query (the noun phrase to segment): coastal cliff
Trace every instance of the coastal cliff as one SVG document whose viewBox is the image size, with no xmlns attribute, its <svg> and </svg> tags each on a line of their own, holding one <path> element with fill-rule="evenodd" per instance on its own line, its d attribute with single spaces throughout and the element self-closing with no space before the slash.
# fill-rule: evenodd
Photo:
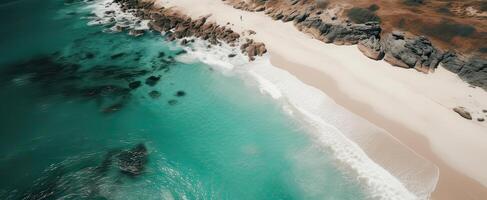
<svg viewBox="0 0 487 200">
<path fill-rule="evenodd" d="M 462 79 L 473 86 L 480 87 L 487 91 L 487 60 L 481 43 L 476 44 L 479 52 L 464 50 L 460 47 L 456 49 L 447 43 L 446 47 L 439 47 L 426 36 L 410 32 L 407 28 L 389 27 L 385 31 L 381 19 L 376 13 L 381 7 L 375 4 L 364 7 L 365 2 L 345 1 L 336 2 L 332 1 L 302 0 L 293 0 L 289 1 L 279 0 L 252 0 L 248 1 L 236 0 L 223 0 L 237 9 L 255 12 L 262 12 L 276 20 L 280 20 L 284 22 L 292 22 L 300 31 L 310 34 L 315 38 L 324 42 L 340 45 L 357 45 L 359 50 L 366 56 L 375 60 L 384 60 L 392 65 L 405 68 L 413 68 L 424 73 L 433 72 L 440 64 L 448 70 L 456 74 Z M 421 6 L 422 2 L 404 2 L 405 6 Z M 480 42 L 485 40 L 485 34 L 480 34 Z M 478 20 L 485 20 L 483 17 Z"/>
</svg>

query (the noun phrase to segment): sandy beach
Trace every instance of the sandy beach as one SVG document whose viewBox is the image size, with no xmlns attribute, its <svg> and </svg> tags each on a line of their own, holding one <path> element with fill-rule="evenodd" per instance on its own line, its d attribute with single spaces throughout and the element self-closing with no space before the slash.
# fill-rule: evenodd
<svg viewBox="0 0 487 200">
<path fill-rule="evenodd" d="M 387 131 L 404 144 L 439 167 L 440 175 L 438 186 L 432 196 L 433 199 L 487 199 L 487 157 L 481 155 L 487 151 L 487 123 L 475 121 L 477 117 L 486 117 L 480 110 L 487 109 L 487 93 L 480 88 L 470 87 L 454 74 L 440 67 L 433 74 L 423 74 L 415 71 L 394 67 L 383 61 L 374 61 L 367 58 L 354 46 L 338 46 L 321 42 L 299 31 L 290 23 L 275 21 L 261 13 L 247 12 L 235 9 L 219 0 L 157 0 L 158 5 L 166 7 L 171 6 L 195 18 L 211 14 L 209 19 L 223 25 L 230 23 L 233 30 L 241 33 L 252 29 L 257 34 L 248 36 L 266 44 L 273 65 L 289 72 L 308 85 L 318 88 L 331 97 L 335 102 Z M 462 118 L 451 109 L 457 106 L 463 106 L 472 112 L 474 120 L 470 121 Z"/>
</svg>

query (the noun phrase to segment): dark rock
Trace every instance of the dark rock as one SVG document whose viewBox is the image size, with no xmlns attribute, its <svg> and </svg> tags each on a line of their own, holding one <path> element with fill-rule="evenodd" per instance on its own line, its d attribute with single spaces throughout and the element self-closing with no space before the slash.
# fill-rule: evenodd
<svg viewBox="0 0 487 200">
<path fill-rule="evenodd" d="M 118 54 L 113 54 L 111 57 L 111 59 L 117 59 L 125 55 L 125 53 L 116 53 Z"/>
<path fill-rule="evenodd" d="M 102 110 L 102 112 L 108 114 L 120 111 L 124 106 L 124 103 L 123 102 L 119 102 L 117 103 L 116 103 Z"/>
<path fill-rule="evenodd" d="M 158 82 L 160 80 L 161 76 L 151 76 L 147 78 L 145 82 L 145 84 L 149 85 L 150 86 L 155 86 Z"/>
<path fill-rule="evenodd" d="M 161 95 L 162 94 L 158 91 L 152 90 L 154 91 L 149 92 L 149 96 L 154 99 L 156 99 L 160 97 Z"/>
<path fill-rule="evenodd" d="M 231 58 L 236 56 L 236 54 L 232 54 L 234 53 L 230 54 L 229 53 L 228 57 Z"/>
<path fill-rule="evenodd" d="M 179 102 L 176 100 L 169 100 L 168 103 L 170 105 L 175 105 Z"/>
<path fill-rule="evenodd" d="M 482 122 L 486 120 L 483 118 L 477 118 L 477 121 Z"/>
<path fill-rule="evenodd" d="M 165 53 L 163 52 L 159 52 L 158 57 L 159 58 L 163 58 L 165 55 Z"/>
<path fill-rule="evenodd" d="M 130 35 L 137 37 L 142 35 L 146 32 L 143 30 L 130 30 L 129 32 L 129 36 Z"/>
<path fill-rule="evenodd" d="M 427 38 L 422 36 L 409 38 L 405 38 L 404 35 L 397 32 L 393 32 L 392 34 L 387 35 L 382 41 L 382 46 L 384 50 L 385 54 L 385 60 L 391 64 L 397 66 L 405 68 L 414 68 L 419 71 L 426 73 L 434 70 L 438 66 L 439 62 L 443 59 L 443 55 L 440 51 L 433 47 L 431 43 Z"/>
<path fill-rule="evenodd" d="M 138 144 L 137 146 L 129 150 L 121 152 L 117 157 L 118 157 L 118 166 L 122 173 L 132 176 L 136 176 L 141 174 L 144 170 L 146 164 L 148 160 L 148 152 L 146 146 L 143 144 Z"/>
<path fill-rule="evenodd" d="M 188 40 L 184 39 L 181 41 L 181 45 L 185 46 L 186 45 L 188 44 Z"/>
<path fill-rule="evenodd" d="M 187 51 L 185 50 L 181 50 L 175 53 L 177 54 L 174 55 L 179 55 L 187 53 Z"/>
<path fill-rule="evenodd" d="M 141 81 L 134 81 L 129 83 L 129 88 L 131 89 L 135 89 L 141 86 Z"/>
<path fill-rule="evenodd" d="M 303 13 L 301 13 L 297 15 L 294 19 L 295 24 L 296 23 L 300 23 L 304 21 L 309 17 L 309 13 L 305 12 Z"/>
<path fill-rule="evenodd" d="M 368 39 L 372 37 L 380 38 L 379 37 L 381 30 L 380 26 L 378 22 L 368 22 L 364 24 L 354 24 L 330 23 L 324 22 L 318 17 L 309 17 L 298 26 L 303 30 L 303 27 L 319 39 L 320 39 L 327 43 L 344 44 L 357 44 L 359 41 Z"/>
<path fill-rule="evenodd" d="M 242 43 L 241 48 L 242 52 L 247 54 L 250 60 L 254 60 L 255 58 L 253 57 L 257 56 L 261 56 L 267 52 L 267 50 L 264 43 L 257 43 L 250 39 L 251 40 L 247 40 L 243 45 Z"/>
<path fill-rule="evenodd" d="M 95 56 L 96 55 L 90 52 L 86 52 L 88 53 L 85 53 L 83 59 L 93 59 Z"/>
<path fill-rule="evenodd" d="M 444 57 L 441 63 L 443 67 L 452 72 L 457 74 L 460 78 L 472 85 L 480 87 L 487 91 L 487 60 L 478 58 L 472 58 L 468 59 L 461 56 L 453 52 L 447 52 Z"/>
<path fill-rule="evenodd" d="M 181 91 L 177 91 L 175 95 L 175 96 L 180 97 L 182 97 L 186 95 L 186 92 L 179 90 Z"/>
<path fill-rule="evenodd" d="M 129 89 L 114 85 L 103 85 L 99 86 L 87 87 L 79 90 L 80 94 L 85 97 L 119 97 L 123 96 L 128 95 L 130 91 Z"/>
<path fill-rule="evenodd" d="M 375 37 L 371 37 L 371 38 L 364 40 L 360 41 L 358 45 L 357 46 L 360 51 L 366 56 L 370 58 L 375 60 L 379 60 L 383 59 L 384 55 L 384 52 L 380 44 L 380 40 L 379 39 Z"/>
<path fill-rule="evenodd" d="M 472 118 L 471 114 L 467 111 L 466 110 L 464 107 L 457 107 L 452 110 L 454 111 L 464 118 L 470 120 L 472 120 Z"/>
</svg>

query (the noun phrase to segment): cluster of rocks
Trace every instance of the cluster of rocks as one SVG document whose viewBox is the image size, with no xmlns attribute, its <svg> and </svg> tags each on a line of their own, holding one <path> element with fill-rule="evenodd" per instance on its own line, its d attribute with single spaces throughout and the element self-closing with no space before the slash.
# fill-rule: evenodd
<svg viewBox="0 0 487 200">
<path fill-rule="evenodd" d="M 117 156 L 118 160 L 118 164 L 119 168 L 122 173 L 127 174 L 131 176 L 136 176 L 141 174 L 144 170 L 146 164 L 148 160 L 148 152 L 146 146 L 142 143 L 137 145 L 134 148 L 120 152 Z"/>
<path fill-rule="evenodd" d="M 332 43 L 340 45 L 350 45 L 357 44 L 359 50 L 366 56 L 375 60 L 379 60 L 383 59 L 392 65 L 407 68 L 413 68 L 421 72 L 428 73 L 434 70 L 440 63 L 448 70 L 457 74 L 465 81 L 474 86 L 477 86 L 487 90 L 487 60 L 482 58 L 468 58 L 455 52 L 451 51 L 444 52 L 433 46 L 429 39 L 423 36 L 417 36 L 395 31 L 386 33 L 382 31 L 379 22 L 372 21 L 359 24 L 353 23 L 348 19 L 335 13 L 330 14 L 327 10 L 320 7 L 315 1 L 307 0 L 272 1 L 266 0 L 253 0 L 249 1 L 235 0 L 227 0 L 234 8 L 254 12 L 264 12 L 275 20 L 280 20 L 284 22 L 292 22 L 299 30 L 310 34 L 315 38 L 328 43 Z"/>
<path fill-rule="evenodd" d="M 183 38 L 196 37 L 209 41 L 213 45 L 219 45 L 223 42 L 233 46 L 239 45 L 241 37 L 239 33 L 235 32 L 229 27 L 219 25 L 213 22 L 208 22 L 207 20 L 209 16 L 205 16 L 195 19 L 168 8 L 157 8 L 150 2 L 135 0 L 115 0 L 114 2 L 119 3 L 124 11 L 133 11 L 139 18 L 150 19 L 149 26 L 152 30 L 160 32 L 165 35 L 168 40 L 172 41 L 178 39 L 182 39 L 184 44 L 189 43 Z M 262 55 L 267 51 L 263 43 L 254 42 L 253 40 L 246 40 L 245 42 L 241 47 L 243 53 L 247 54 L 250 60 L 254 60 L 256 55 Z"/>
<path fill-rule="evenodd" d="M 453 111 L 460 115 L 462 117 L 466 119 L 471 120 L 473 119 L 472 115 L 465 107 L 459 106 L 454 108 L 453 107 Z M 478 122 L 484 122 L 485 120 L 486 119 L 482 116 L 479 116 L 477 119 Z M 481 111 L 485 116 L 486 118 L 487 116 L 487 109 L 485 109 Z"/>
<path fill-rule="evenodd" d="M 14 80 L 19 77 L 25 77 L 22 84 L 34 83 L 41 88 L 40 95 L 50 96 L 55 95 L 61 95 L 67 98 L 95 102 L 101 112 L 107 114 L 112 114 L 123 109 L 131 99 L 135 91 L 144 85 L 147 87 L 153 87 L 162 81 L 162 73 L 166 73 L 176 62 L 172 56 L 166 55 L 162 51 L 158 57 L 154 57 L 152 62 L 156 64 L 150 68 L 146 68 L 142 69 L 137 67 L 121 65 L 115 65 L 121 61 L 126 62 L 130 59 L 139 60 L 141 55 L 140 53 L 129 54 L 125 52 L 120 52 L 105 56 L 110 63 L 94 63 L 88 66 L 82 66 L 78 61 L 89 63 L 94 61 L 96 54 L 92 52 L 85 52 L 85 50 L 80 50 L 80 52 L 64 55 L 57 53 L 42 56 L 26 61 L 11 64 L 0 70 L 0 74 L 7 80 Z M 85 83 L 90 81 L 90 85 Z"/>
</svg>

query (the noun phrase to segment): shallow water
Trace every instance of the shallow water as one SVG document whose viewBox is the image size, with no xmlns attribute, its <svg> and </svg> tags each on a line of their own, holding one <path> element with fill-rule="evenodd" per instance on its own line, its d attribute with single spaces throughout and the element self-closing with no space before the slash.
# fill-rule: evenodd
<svg viewBox="0 0 487 200">
<path fill-rule="evenodd" d="M 160 35 L 150 33 L 136 38 L 125 33 L 106 33 L 103 26 L 89 26 L 87 17 L 91 16 L 85 2 L 52 0 L 1 1 L 0 8 L 1 31 L 0 40 L 0 82 L 0 199 L 365 199 L 364 195 L 355 179 L 339 169 L 330 154 L 321 150 L 306 133 L 307 129 L 286 114 L 278 103 L 268 96 L 261 94 L 255 85 L 249 84 L 237 76 L 225 75 L 213 67 L 199 62 L 183 63 L 174 58 L 183 51 L 176 45 L 165 41 Z M 131 90 L 129 84 L 140 80 L 140 87 Z"/>
</svg>

